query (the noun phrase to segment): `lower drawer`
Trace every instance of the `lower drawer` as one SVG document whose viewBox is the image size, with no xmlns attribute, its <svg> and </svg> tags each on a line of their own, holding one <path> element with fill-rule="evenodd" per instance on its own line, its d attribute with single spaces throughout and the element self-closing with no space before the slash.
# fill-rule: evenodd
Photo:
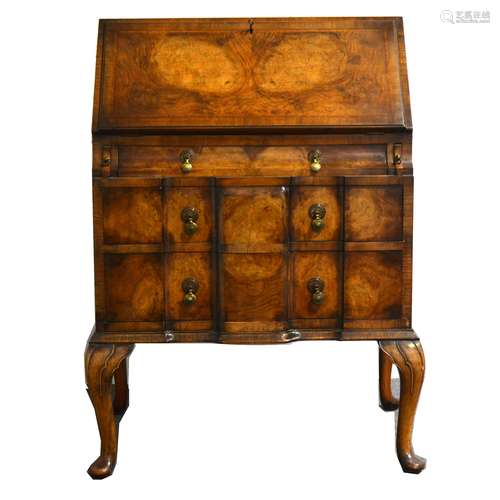
<svg viewBox="0 0 500 500">
<path fill-rule="evenodd" d="M 113 254 L 97 255 L 95 264 L 96 276 L 96 317 L 98 330 L 115 331 L 161 331 L 164 326 L 164 300 L 163 255 L 158 253 L 126 254 Z"/>
<path fill-rule="evenodd" d="M 411 274 L 411 262 L 408 247 L 402 250 L 380 251 L 349 251 L 345 253 L 344 276 L 344 328 L 397 328 L 410 326 L 410 313 L 409 309 L 411 289 L 409 281 Z"/>
<path fill-rule="evenodd" d="M 221 265 L 221 279 L 219 287 L 221 299 L 220 310 L 222 321 L 222 329 L 227 332 L 244 332 L 277 331 L 287 329 L 287 259 L 285 254 L 270 254 L 262 253 L 256 254 L 228 253 L 221 254 L 219 258 Z"/>
<path fill-rule="evenodd" d="M 130 254 L 109 254 L 104 256 L 104 281 L 105 309 L 101 316 L 106 331 L 160 331 L 167 329 L 182 331 L 201 331 L 218 329 L 227 333 L 284 331 L 289 328 L 318 329 L 353 328 L 404 328 L 410 326 L 411 264 L 409 249 L 406 245 L 402 250 L 368 250 L 337 252 L 328 251 L 314 252 L 260 253 L 255 254 L 233 253 L 189 252 Z"/>
<path fill-rule="evenodd" d="M 213 320 L 215 312 L 213 266 L 213 257 L 211 253 L 193 252 L 177 252 L 165 254 L 165 318 L 166 328 L 170 330 L 190 331 L 211 330 L 214 326 Z"/>
<path fill-rule="evenodd" d="M 340 325 L 339 318 L 341 310 L 341 254 L 337 252 L 293 252 L 291 256 L 291 271 L 290 326 L 297 328 L 336 328 Z"/>
</svg>

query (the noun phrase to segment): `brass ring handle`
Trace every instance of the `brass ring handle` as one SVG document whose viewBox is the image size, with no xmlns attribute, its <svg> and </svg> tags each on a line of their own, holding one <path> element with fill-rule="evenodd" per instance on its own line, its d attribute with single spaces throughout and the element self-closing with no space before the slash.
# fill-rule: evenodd
<svg viewBox="0 0 500 500">
<path fill-rule="evenodd" d="M 321 158 L 321 154 L 319 150 L 314 150 L 309 153 L 310 169 L 313 173 L 318 173 L 321 169 L 321 164 L 320 160 Z"/>
<path fill-rule="evenodd" d="M 317 232 L 321 231 L 325 226 L 325 221 L 324 219 L 326 215 L 326 209 L 323 205 L 319 204 L 315 204 L 309 207 L 309 215 L 311 219 L 311 229 Z"/>
<path fill-rule="evenodd" d="M 184 229 L 185 233 L 191 236 L 197 232 L 198 228 L 197 222 L 199 217 L 199 212 L 196 208 L 192 207 L 185 207 L 181 212 L 181 218 L 184 223 Z"/>
<path fill-rule="evenodd" d="M 313 304 L 319 305 L 323 303 L 325 299 L 325 294 L 324 290 L 325 284 L 323 280 L 319 277 L 315 277 L 310 279 L 308 283 L 308 289 L 311 294 L 311 300 Z"/>
<path fill-rule="evenodd" d="M 188 173 L 192 171 L 193 167 L 192 163 L 194 156 L 194 152 L 191 150 L 185 150 L 181 152 L 180 158 L 182 163 L 181 168 L 181 169 L 183 173 Z"/>
<path fill-rule="evenodd" d="M 196 292 L 198 291 L 199 285 L 196 279 L 190 277 L 183 280 L 182 284 L 182 288 L 185 294 L 183 301 L 185 305 L 190 305 L 194 304 L 197 300 Z"/>
</svg>

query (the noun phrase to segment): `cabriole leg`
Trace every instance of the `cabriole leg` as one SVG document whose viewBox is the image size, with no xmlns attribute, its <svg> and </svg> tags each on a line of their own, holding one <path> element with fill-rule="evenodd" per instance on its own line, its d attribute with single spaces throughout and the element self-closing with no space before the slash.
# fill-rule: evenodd
<svg viewBox="0 0 500 500">
<path fill-rule="evenodd" d="M 91 465 L 88 470 L 89 475 L 95 479 L 102 479 L 112 474 L 116 464 L 118 437 L 118 422 L 128 404 L 128 389 L 126 381 L 126 360 L 134 348 L 134 344 L 87 344 L 85 355 L 85 365 L 87 390 L 95 410 L 101 441 L 101 450 L 100 455 Z M 115 376 L 115 388 L 112 382 Z M 125 368 L 121 364 L 125 362 Z"/>
<path fill-rule="evenodd" d="M 128 356 L 122 360 L 114 374 L 114 402 L 113 400 L 114 413 L 117 419 L 120 421 L 128 408 L 129 402 L 128 372 Z"/>
<path fill-rule="evenodd" d="M 399 406 L 397 418 L 397 426 L 396 445 L 398 458 L 404 471 L 411 473 L 419 473 L 426 467 L 426 460 L 414 453 L 412 442 L 413 428 L 416 410 L 425 372 L 425 360 L 423 350 L 418 340 L 388 340 L 379 342 L 379 347 L 397 367 L 400 375 L 400 389 Z"/>
<path fill-rule="evenodd" d="M 394 394 L 392 387 L 391 372 L 393 364 L 390 357 L 385 353 L 381 347 L 379 347 L 379 406 L 385 411 L 393 411 L 397 409 L 399 405 L 399 397 Z M 394 382 L 398 382 L 396 379 Z"/>
</svg>

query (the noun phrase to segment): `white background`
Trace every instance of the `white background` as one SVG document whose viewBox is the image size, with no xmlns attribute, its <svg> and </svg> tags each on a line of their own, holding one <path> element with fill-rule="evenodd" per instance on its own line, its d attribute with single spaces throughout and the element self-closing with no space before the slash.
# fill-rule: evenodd
<svg viewBox="0 0 500 500">
<path fill-rule="evenodd" d="M 133 1 L 29 2 L 18 0 L 1 4 L 1 181 L 0 185 L 2 326 L 1 331 L 0 496 L 5 499 L 38 498 L 64 499 L 147 498 L 239 500 L 357 498 L 499 498 L 499 386 L 498 359 L 499 245 L 498 74 L 499 18 L 494 2 L 394 2 L 248 1 L 172 2 Z M 93 273 L 91 207 L 91 114 L 98 17 L 194 17 L 339 16 L 343 15 L 404 15 L 414 129 L 415 203 L 414 324 L 427 353 L 427 373 L 413 436 L 416 452 L 428 458 L 428 469 L 418 476 L 402 474 L 394 452 L 394 417 L 378 409 L 376 343 L 303 342 L 285 346 L 139 345 L 131 357 L 131 406 L 121 425 L 119 461 L 113 477 L 94 482 L 84 472 L 98 453 L 98 435 L 93 410 L 85 392 L 82 352 L 93 322 Z M 442 10 L 490 10 L 492 24 L 473 25 L 445 24 L 439 19 Z"/>
</svg>

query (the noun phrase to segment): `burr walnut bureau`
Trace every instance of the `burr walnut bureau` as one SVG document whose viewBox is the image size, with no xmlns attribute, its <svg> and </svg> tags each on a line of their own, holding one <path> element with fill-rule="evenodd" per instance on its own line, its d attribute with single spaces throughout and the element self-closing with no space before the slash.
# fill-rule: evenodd
<svg viewBox="0 0 500 500">
<path fill-rule="evenodd" d="M 397 454 L 404 472 L 419 473 L 426 461 L 414 453 L 412 443 L 413 422 L 424 374 L 424 353 L 411 324 L 413 175 L 412 160 L 412 130 L 402 20 L 397 18 L 271 18 L 253 19 L 103 20 L 99 25 L 93 117 L 93 202 L 95 274 L 95 325 L 85 351 L 86 386 L 95 409 L 101 440 L 101 454 L 88 470 L 93 479 L 110 476 L 116 463 L 119 420 L 128 406 L 127 361 L 136 343 L 210 342 L 253 344 L 321 340 L 369 340 L 378 342 L 380 406 L 386 411 L 397 410 Z M 390 377 L 393 364 L 399 371 L 399 390 Z"/>
</svg>

